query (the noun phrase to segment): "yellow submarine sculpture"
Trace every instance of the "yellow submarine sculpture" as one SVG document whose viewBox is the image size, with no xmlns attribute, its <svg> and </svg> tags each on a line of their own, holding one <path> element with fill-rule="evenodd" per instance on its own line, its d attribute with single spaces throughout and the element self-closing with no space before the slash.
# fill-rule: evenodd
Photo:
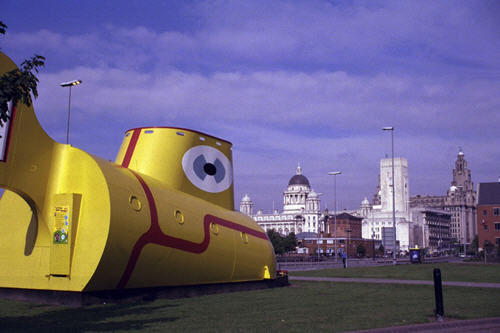
<svg viewBox="0 0 500 333">
<path fill-rule="evenodd" d="M 151 287 L 192 285 L 276 279 L 276 266 L 273 248 L 265 233 L 253 220 L 234 210 L 231 143 L 199 132 L 176 128 L 153 127 L 128 130 L 114 163 L 91 155 L 70 145 L 57 143 L 46 134 L 39 124 L 32 107 L 21 104 L 12 107 L 10 120 L 0 131 L 0 185 L 5 191 L 0 201 L 0 288 L 14 288 L 81 292 Z M 4 54 L 0 52 L 0 75 L 15 68 L 15 64 Z"/>
</svg>

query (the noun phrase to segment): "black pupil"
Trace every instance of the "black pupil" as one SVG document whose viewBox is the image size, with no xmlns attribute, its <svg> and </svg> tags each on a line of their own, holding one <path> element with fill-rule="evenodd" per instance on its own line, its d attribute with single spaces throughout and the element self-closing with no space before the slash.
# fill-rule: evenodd
<svg viewBox="0 0 500 333">
<path fill-rule="evenodd" d="M 216 174 L 216 168 L 214 164 L 210 163 L 206 163 L 204 166 L 204 170 L 207 174 L 212 176 Z"/>
</svg>

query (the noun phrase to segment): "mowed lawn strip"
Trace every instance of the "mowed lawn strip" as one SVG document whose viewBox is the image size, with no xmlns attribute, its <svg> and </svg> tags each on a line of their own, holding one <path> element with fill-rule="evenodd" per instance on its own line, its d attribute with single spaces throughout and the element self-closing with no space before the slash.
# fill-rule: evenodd
<svg viewBox="0 0 500 333">
<path fill-rule="evenodd" d="M 422 280 L 433 280 L 433 269 L 438 267 L 441 271 L 442 281 L 449 281 L 474 282 L 496 283 L 500 283 L 500 264 L 485 264 L 477 263 L 471 264 L 437 263 L 435 264 L 417 264 L 388 266 L 366 267 L 356 267 L 344 269 L 342 268 L 307 271 L 290 271 L 289 274 L 293 276 L 332 277 L 378 278 L 383 279 Z"/>
<path fill-rule="evenodd" d="M 14 301 L 0 300 L 0 331 L 11 332 L 37 332 L 50 330 L 78 332 L 101 331 L 158 331 L 181 332 L 192 331 L 215 332 L 265 332 L 283 330 L 287 332 L 334 332 L 403 325 L 433 321 L 434 295 L 433 286 L 412 286 L 293 281 L 292 287 L 212 295 L 174 300 L 164 299 L 134 304 L 106 304 L 75 308 L 43 306 Z M 445 317 L 452 319 L 465 319 L 500 316 L 498 302 L 500 291 L 496 289 L 453 287 L 444 286 Z"/>
</svg>

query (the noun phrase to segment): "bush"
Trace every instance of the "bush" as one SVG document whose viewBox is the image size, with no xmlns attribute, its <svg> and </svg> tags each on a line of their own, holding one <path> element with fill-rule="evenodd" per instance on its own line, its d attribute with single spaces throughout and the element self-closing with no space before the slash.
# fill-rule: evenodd
<svg viewBox="0 0 500 333">
<path fill-rule="evenodd" d="M 365 247 L 361 244 L 359 244 L 357 248 L 357 256 L 360 257 L 365 257 L 366 255 L 366 251 Z"/>
</svg>

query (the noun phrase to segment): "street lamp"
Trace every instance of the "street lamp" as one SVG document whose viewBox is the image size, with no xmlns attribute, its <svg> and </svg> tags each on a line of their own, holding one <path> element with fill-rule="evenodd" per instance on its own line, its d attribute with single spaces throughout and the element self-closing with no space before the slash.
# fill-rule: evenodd
<svg viewBox="0 0 500 333">
<path fill-rule="evenodd" d="M 392 202 L 393 230 L 394 245 L 393 248 L 393 264 L 396 265 L 396 232 L 395 211 L 395 196 L 394 165 L 394 127 L 383 127 L 382 130 L 385 131 L 390 131 L 391 133 L 392 156 Z"/>
<path fill-rule="evenodd" d="M 375 261 L 375 232 L 372 228 L 372 238 L 373 254 L 373 261 Z"/>
<path fill-rule="evenodd" d="M 346 260 L 347 262 L 348 254 L 348 250 L 350 245 L 351 239 L 351 234 L 352 230 L 351 229 L 347 229 L 346 231 L 348 234 L 347 250 L 346 253 Z"/>
<path fill-rule="evenodd" d="M 67 124 L 66 143 L 67 145 L 69 142 L 69 135 L 70 119 L 71 99 L 71 88 L 82 83 L 82 80 L 75 80 L 71 81 L 60 83 L 60 86 L 63 87 L 69 87 L 69 96 L 68 111 Z"/>
<path fill-rule="evenodd" d="M 336 183 L 336 176 L 341 174 L 341 171 L 331 171 L 333 172 L 328 172 L 328 175 L 333 175 L 334 177 L 334 230 L 334 248 L 335 262 L 339 261 L 338 260 L 337 255 L 337 229 L 336 218 L 337 212 Z"/>
</svg>

